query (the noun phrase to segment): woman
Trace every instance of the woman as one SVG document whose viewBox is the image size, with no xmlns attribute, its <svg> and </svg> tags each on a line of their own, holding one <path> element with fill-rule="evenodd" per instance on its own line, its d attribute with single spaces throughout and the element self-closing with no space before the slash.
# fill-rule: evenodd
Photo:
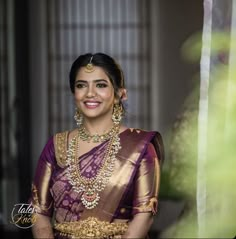
<svg viewBox="0 0 236 239">
<path fill-rule="evenodd" d="M 156 132 L 148 132 L 141 130 L 128 128 L 121 124 L 121 120 L 124 113 L 123 101 L 127 99 L 126 91 L 124 83 L 123 73 L 117 63 L 109 56 L 101 53 L 93 54 L 87 54 L 79 56 L 72 65 L 70 73 L 70 87 L 73 94 L 77 108 L 75 116 L 78 128 L 70 132 L 68 131 L 57 134 L 48 141 L 40 157 L 38 164 L 34 181 L 32 185 L 32 193 L 31 202 L 37 211 L 37 219 L 32 229 L 35 238 L 141 238 L 146 237 L 157 209 L 157 197 L 160 175 L 160 162 L 163 156 L 163 148 L 161 136 Z"/>
</svg>

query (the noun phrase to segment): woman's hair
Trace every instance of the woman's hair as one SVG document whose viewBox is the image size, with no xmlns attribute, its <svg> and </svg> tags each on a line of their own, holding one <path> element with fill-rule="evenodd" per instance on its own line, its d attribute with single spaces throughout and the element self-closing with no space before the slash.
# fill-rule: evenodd
<svg viewBox="0 0 236 239">
<path fill-rule="evenodd" d="M 71 67 L 71 68 L 69 76 L 70 80 L 70 88 L 72 93 L 74 93 L 75 89 L 75 82 L 76 76 L 78 72 L 81 67 L 85 67 L 88 63 L 92 63 L 95 66 L 101 67 L 105 72 L 109 78 L 114 88 L 115 96 L 115 97 L 119 98 L 118 94 L 118 90 L 122 88 L 125 88 L 124 79 L 123 73 L 120 67 L 115 61 L 113 58 L 103 53 L 98 53 L 94 54 L 89 53 L 82 55 L 81 55 L 74 61 Z"/>
</svg>

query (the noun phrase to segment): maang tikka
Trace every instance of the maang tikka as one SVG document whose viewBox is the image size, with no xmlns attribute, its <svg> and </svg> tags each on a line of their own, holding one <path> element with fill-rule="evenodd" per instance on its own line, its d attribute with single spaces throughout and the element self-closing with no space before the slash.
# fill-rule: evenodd
<svg viewBox="0 0 236 239">
<path fill-rule="evenodd" d="M 123 112 L 122 106 L 119 104 L 115 104 L 113 109 L 112 120 L 114 123 L 115 124 L 117 125 L 120 124 L 121 120 L 122 120 Z"/>
<path fill-rule="evenodd" d="M 79 110 L 80 109 L 76 108 L 76 112 L 75 113 L 74 118 L 78 127 L 80 127 L 83 123 L 83 116 Z"/>
<path fill-rule="evenodd" d="M 85 68 L 85 72 L 90 73 L 94 71 L 95 70 L 93 65 L 92 62 L 93 57 L 92 55 L 88 64 L 87 64 Z"/>
</svg>

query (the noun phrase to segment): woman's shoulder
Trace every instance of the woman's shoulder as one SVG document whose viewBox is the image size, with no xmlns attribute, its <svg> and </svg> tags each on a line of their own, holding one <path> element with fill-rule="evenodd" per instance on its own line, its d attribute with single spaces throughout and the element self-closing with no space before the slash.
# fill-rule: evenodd
<svg viewBox="0 0 236 239">
<path fill-rule="evenodd" d="M 162 161 L 164 160 L 164 149 L 163 140 L 161 135 L 159 131 L 151 131 L 138 128 L 127 128 L 125 132 L 124 138 L 126 138 L 127 143 L 132 142 L 135 144 L 142 143 L 140 144 L 145 144 L 150 147 L 154 147 L 159 159 Z"/>
<path fill-rule="evenodd" d="M 61 141 L 61 140 L 65 141 L 66 140 L 70 140 L 70 138 L 73 138 L 76 134 L 78 131 L 76 130 L 78 130 L 76 127 L 75 129 L 62 131 L 58 132 L 53 135 L 54 140 L 54 144 L 57 141 Z"/>
<path fill-rule="evenodd" d="M 53 138 L 54 144 L 55 154 L 57 162 L 57 164 L 61 167 L 65 167 L 65 165 L 67 154 L 67 148 L 69 140 L 73 137 L 74 137 L 77 131 L 76 129 L 71 129 L 73 130 L 68 130 L 60 132 L 54 134 Z"/>
<path fill-rule="evenodd" d="M 62 135 L 66 135 L 71 131 L 69 130 L 63 130 L 65 131 L 61 131 L 54 133 L 53 137 L 55 138 L 56 137 L 61 137 Z"/>
<path fill-rule="evenodd" d="M 155 138 L 156 134 L 156 132 L 154 131 L 149 131 L 138 128 L 127 128 L 120 134 L 121 140 L 121 141 L 123 144 L 124 145 L 129 145 L 131 148 L 132 144 L 135 148 L 146 147 L 147 144 L 151 143 L 151 141 Z"/>
<path fill-rule="evenodd" d="M 131 128 L 126 128 L 125 131 L 126 132 L 130 135 L 133 136 L 137 135 L 144 136 L 153 136 L 153 137 L 157 135 L 158 135 L 162 136 L 161 135 L 158 131 L 144 130 L 146 129 L 137 128 L 133 128 L 129 127 Z"/>
</svg>

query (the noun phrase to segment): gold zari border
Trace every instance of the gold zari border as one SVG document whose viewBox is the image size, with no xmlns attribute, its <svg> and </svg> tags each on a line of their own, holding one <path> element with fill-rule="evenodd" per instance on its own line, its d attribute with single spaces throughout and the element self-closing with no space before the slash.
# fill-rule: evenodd
<svg viewBox="0 0 236 239">
<path fill-rule="evenodd" d="M 101 221 L 94 217 L 90 217 L 84 220 L 72 222 L 56 223 L 53 227 L 60 232 L 60 235 L 69 237 L 74 238 L 82 239 L 87 238 L 94 238 L 98 239 L 111 238 L 117 235 L 123 235 L 126 231 L 128 227 L 128 224 L 124 222 L 114 223 L 110 223 L 106 221 Z"/>
<path fill-rule="evenodd" d="M 64 131 L 66 132 L 58 133 L 55 136 L 55 150 L 56 160 L 59 166 L 63 168 L 66 164 L 67 150 L 67 143 L 68 131 Z"/>
</svg>

